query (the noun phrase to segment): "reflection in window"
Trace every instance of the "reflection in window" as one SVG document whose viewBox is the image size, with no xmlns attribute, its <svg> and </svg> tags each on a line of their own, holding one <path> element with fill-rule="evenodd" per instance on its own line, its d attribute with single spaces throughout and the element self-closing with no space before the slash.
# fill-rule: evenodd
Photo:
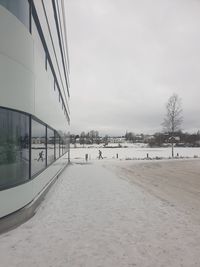
<svg viewBox="0 0 200 267">
<path fill-rule="evenodd" d="M 63 144 L 63 153 L 64 155 L 67 151 L 67 145 L 65 141 Z"/>
<path fill-rule="evenodd" d="M 68 132 L 69 133 L 65 133 L 64 136 L 64 153 L 69 152 L 70 140 L 70 133 Z"/>
<path fill-rule="evenodd" d="M 57 133 L 56 131 L 55 133 L 55 145 L 56 143 L 55 150 L 56 158 L 57 160 L 60 156 L 60 148 L 59 150 L 60 146 L 60 138 L 58 134 Z"/>
<path fill-rule="evenodd" d="M 12 186 L 25 181 L 29 179 L 29 116 L 25 115 L 21 113 L 8 110 L 0 108 L 0 187 Z"/>
<path fill-rule="evenodd" d="M 52 130 L 48 128 L 47 129 L 47 165 L 51 164 L 54 160 L 55 158 L 55 154 L 54 156 L 55 152 L 54 152 L 55 150 L 55 145 L 54 130 Z"/>
<path fill-rule="evenodd" d="M 42 170 L 46 167 L 46 127 L 42 124 L 34 120 L 32 120 L 32 125 L 31 144 L 31 159 L 32 163 L 31 168 L 31 174 L 32 176 Z"/>
<path fill-rule="evenodd" d="M 14 15 L 25 25 L 28 30 L 29 28 L 29 10 L 29 4 L 28 0 L 0 0 L 0 5 L 4 6 L 7 9 Z"/>
<path fill-rule="evenodd" d="M 62 147 L 62 151 L 63 155 L 68 151 L 68 147 L 67 140 L 64 135 L 63 140 Z"/>
<path fill-rule="evenodd" d="M 60 139 L 60 156 L 62 156 L 63 155 L 64 145 L 63 141 L 64 140 Z"/>
</svg>

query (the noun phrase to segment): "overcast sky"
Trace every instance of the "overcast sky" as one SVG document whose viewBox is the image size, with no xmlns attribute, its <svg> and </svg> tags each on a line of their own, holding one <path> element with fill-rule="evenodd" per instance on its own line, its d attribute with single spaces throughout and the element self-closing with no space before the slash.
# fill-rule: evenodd
<svg viewBox="0 0 200 267">
<path fill-rule="evenodd" d="M 161 124 L 165 113 L 165 105 L 168 99 L 173 93 L 177 93 L 182 99 L 182 104 L 184 120 L 182 127 L 184 131 L 195 131 L 200 128 L 200 107 L 199 103 L 200 97 L 200 0 L 66 0 L 66 6 L 69 53 L 70 58 L 71 126 L 71 133 L 78 133 L 82 131 L 97 130 L 102 134 L 124 135 L 126 131 L 150 133 L 162 130 Z"/>
</svg>

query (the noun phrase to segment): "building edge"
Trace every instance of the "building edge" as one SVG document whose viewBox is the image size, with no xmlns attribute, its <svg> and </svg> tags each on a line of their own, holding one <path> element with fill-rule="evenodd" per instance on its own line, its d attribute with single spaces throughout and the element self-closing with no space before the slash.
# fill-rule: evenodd
<svg viewBox="0 0 200 267">
<path fill-rule="evenodd" d="M 63 62 L 59 62 L 52 50 L 50 39 L 44 40 L 47 35 L 45 23 L 48 18 L 43 17 L 45 5 L 41 6 L 42 1 L 25 0 L 18 3 L 24 4 L 24 9 L 20 7 L 18 11 L 14 9 L 9 10 L 10 6 L 5 6 L 7 1 L 0 2 L 0 96 L 0 112 L 8 113 L 9 123 L 17 120 L 25 120 L 29 135 L 27 141 L 23 141 L 27 148 L 16 152 L 14 145 L 6 152 L 9 157 L 10 164 L 7 171 L 2 163 L 3 149 L 7 146 L 0 144 L 0 204 L 0 232 L 14 227 L 20 223 L 34 215 L 37 206 L 36 203 L 40 203 L 47 191 L 56 179 L 68 164 L 70 160 L 69 146 L 63 142 L 63 137 L 67 138 L 65 130 L 70 121 L 69 114 L 68 100 L 64 91 L 64 76 L 61 72 Z M 14 161 L 14 157 L 18 158 L 20 157 L 29 162 L 26 177 L 18 181 L 12 182 L 8 174 L 15 170 L 19 171 L 16 165 Z M 33 152 L 39 150 L 39 146 L 43 146 L 44 154 L 44 167 L 37 167 L 34 173 L 34 165 L 37 165 L 38 152 L 35 161 Z M 54 155 L 49 159 L 48 146 L 48 133 L 54 134 Z M 33 137 L 33 128 L 41 127 L 45 133 L 41 138 Z M 21 10 L 25 11 L 26 6 L 29 6 L 29 25 L 24 21 L 25 15 L 20 18 Z M 4 185 L 5 176 L 7 175 L 9 183 Z M 38 162 L 42 164 L 43 160 Z"/>
</svg>

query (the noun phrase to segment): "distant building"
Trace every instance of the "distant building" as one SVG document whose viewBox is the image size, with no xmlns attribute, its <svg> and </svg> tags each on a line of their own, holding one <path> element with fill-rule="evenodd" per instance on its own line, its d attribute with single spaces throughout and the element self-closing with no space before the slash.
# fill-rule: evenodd
<svg viewBox="0 0 200 267">
<path fill-rule="evenodd" d="M 174 137 L 171 137 L 167 140 L 170 142 L 175 142 L 173 143 L 180 142 L 180 137 L 178 136 Z"/>
<path fill-rule="evenodd" d="M 124 143 L 126 141 L 124 137 L 108 137 L 108 142 L 111 143 Z"/>
</svg>

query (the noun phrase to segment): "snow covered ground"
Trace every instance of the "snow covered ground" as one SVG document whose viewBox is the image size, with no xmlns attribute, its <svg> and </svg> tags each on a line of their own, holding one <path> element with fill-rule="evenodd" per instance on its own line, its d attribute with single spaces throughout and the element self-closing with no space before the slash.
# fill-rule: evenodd
<svg viewBox="0 0 200 267">
<path fill-rule="evenodd" d="M 90 146 L 80 147 L 80 146 L 76 148 L 71 147 L 71 158 L 74 159 L 84 159 L 86 152 L 89 156 L 89 159 L 94 160 L 98 158 L 98 151 L 99 149 L 103 152 L 103 157 L 107 159 L 111 159 L 116 158 L 116 154 L 118 154 L 119 159 L 131 159 L 146 158 L 148 152 L 148 156 L 152 158 L 159 157 L 167 158 L 171 157 L 171 149 L 170 147 L 162 148 L 152 148 L 144 147 L 145 144 L 124 144 L 128 146 L 129 147 L 124 148 L 106 148 L 102 147 L 102 144 L 100 147 L 96 146 Z M 192 157 L 196 156 L 200 157 L 200 147 L 193 148 L 191 147 L 175 147 L 174 151 L 174 155 L 176 156 L 178 152 L 179 157 Z M 113 145 L 119 145 L 117 144 L 110 144 Z"/>
<path fill-rule="evenodd" d="M 35 216 L 29 221 L 17 228 L 0 236 L 0 266 L 5 267 L 69 267 L 115 267 L 135 266 L 144 267 L 180 267 L 187 267 L 200 266 L 200 219 L 199 214 L 200 186 L 200 159 L 194 160 L 156 161 L 145 162 L 141 161 L 124 161 L 110 160 L 94 161 L 84 164 L 82 160 L 77 160 L 65 170 L 60 178 L 51 189 Z"/>
</svg>

